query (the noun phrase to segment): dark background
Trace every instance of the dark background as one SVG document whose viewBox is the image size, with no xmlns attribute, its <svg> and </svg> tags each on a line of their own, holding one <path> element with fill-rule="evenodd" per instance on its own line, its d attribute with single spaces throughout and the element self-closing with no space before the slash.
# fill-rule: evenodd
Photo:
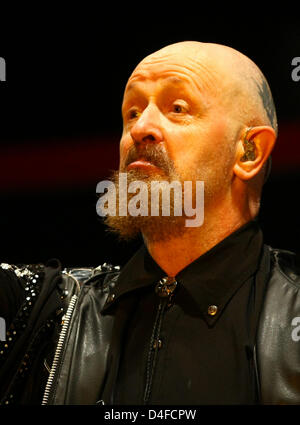
<svg viewBox="0 0 300 425">
<path fill-rule="evenodd" d="M 280 135 L 273 156 L 273 172 L 265 187 L 260 219 L 266 242 L 274 246 L 299 252 L 300 231 L 299 218 L 300 151 L 299 147 L 300 125 L 300 82 L 294 82 L 291 77 L 293 57 L 300 56 L 300 27 L 295 16 L 267 17 L 262 18 L 253 13 L 230 19 L 222 14 L 209 16 L 196 14 L 192 9 L 184 14 L 179 11 L 176 17 L 162 16 L 159 11 L 150 14 L 146 7 L 137 10 L 135 18 L 130 19 L 119 10 L 119 21 L 113 13 L 90 12 L 75 19 L 71 13 L 62 19 L 59 14 L 49 17 L 46 10 L 21 26 L 12 19 L 5 27 L 5 15 L 1 16 L 0 56 L 5 58 L 7 65 L 7 82 L 0 82 L 0 184 L 1 230 L 0 261 L 16 263 L 43 262 L 52 257 L 59 258 L 65 266 L 76 265 L 97 265 L 105 261 L 122 264 L 127 261 L 141 242 L 116 243 L 116 238 L 106 232 L 96 212 L 96 186 L 99 181 L 109 176 L 109 171 L 118 166 L 118 144 L 121 133 L 121 104 L 124 87 L 130 74 L 139 61 L 148 54 L 170 43 L 185 40 L 207 41 L 228 45 L 246 54 L 260 67 L 270 84 L 277 109 Z"/>
</svg>

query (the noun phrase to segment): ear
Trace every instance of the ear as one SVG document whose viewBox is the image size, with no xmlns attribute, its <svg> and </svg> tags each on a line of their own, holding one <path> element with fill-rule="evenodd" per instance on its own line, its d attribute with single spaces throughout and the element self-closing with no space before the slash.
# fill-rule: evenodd
<svg viewBox="0 0 300 425">
<path fill-rule="evenodd" d="M 236 157 L 236 162 L 233 168 L 233 171 L 236 176 L 243 180 L 249 180 L 259 173 L 271 153 L 275 143 L 276 138 L 276 134 L 273 128 L 269 126 L 257 126 L 246 129 L 242 132 L 241 137 L 237 144 Z"/>
</svg>

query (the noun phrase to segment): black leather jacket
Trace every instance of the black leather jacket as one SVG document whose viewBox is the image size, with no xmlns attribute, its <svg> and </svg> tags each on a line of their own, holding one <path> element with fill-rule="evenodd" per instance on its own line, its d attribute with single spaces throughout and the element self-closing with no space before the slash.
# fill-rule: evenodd
<svg viewBox="0 0 300 425">
<path fill-rule="evenodd" d="M 0 370 L 1 396 L 1 404 L 30 404 L 34 403 L 68 405 L 113 404 L 113 392 L 126 318 L 134 306 L 134 299 L 125 300 L 115 314 L 110 314 L 111 295 L 116 284 L 119 273 L 118 267 L 105 264 L 95 269 L 73 269 L 61 271 L 59 262 L 46 265 L 40 274 L 40 285 L 37 298 L 26 319 L 21 318 L 24 328 L 21 337 L 15 338 L 2 344 L 2 366 Z M 260 267 L 266 280 L 263 308 L 259 313 L 259 323 L 255 335 L 255 343 L 253 349 L 253 363 L 256 373 L 258 402 L 262 404 L 300 404 L 300 274 L 295 262 L 295 255 L 289 251 L 277 250 L 265 246 Z M 31 286 L 35 271 L 30 271 L 29 278 Z M 13 321 L 14 328 L 9 330 L 9 336 L 19 326 Z M 24 303 L 20 310 L 23 315 Z"/>
</svg>

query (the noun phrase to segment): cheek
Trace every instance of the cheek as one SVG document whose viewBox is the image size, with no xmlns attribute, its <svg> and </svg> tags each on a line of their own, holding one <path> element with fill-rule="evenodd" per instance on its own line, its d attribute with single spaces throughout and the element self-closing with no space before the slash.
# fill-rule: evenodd
<svg viewBox="0 0 300 425">
<path fill-rule="evenodd" d="M 179 170 L 194 158 L 197 153 L 198 146 L 199 142 L 199 129 L 194 129 L 194 125 L 182 128 L 176 128 L 166 134 L 166 139 L 165 137 L 167 151 L 170 158 L 173 162 L 175 166 L 175 168 Z"/>
<path fill-rule="evenodd" d="M 215 120 L 203 121 L 196 125 L 186 127 L 180 131 L 174 132 L 170 134 L 169 152 L 174 162 L 176 169 L 180 172 L 185 174 L 188 169 L 193 170 L 200 165 L 216 164 L 224 160 L 224 152 L 228 150 L 228 141 L 226 136 L 227 128 L 226 118 L 219 117 Z"/>
<path fill-rule="evenodd" d="M 214 123 L 209 127 L 208 132 L 208 137 L 211 139 L 212 143 L 212 148 L 214 148 L 217 152 L 219 148 L 220 149 L 223 149 L 226 144 L 227 138 L 228 124 L 226 118 L 220 118 L 216 119 Z"/>
<path fill-rule="evenodd" d="M 207 156 L 210 160 L 211 164 L 216 165 L 219 169 L 224 170 L 228 170 L 225 172 L 229 172 L 230 168 L 235 157 L 234 150 L 234 141 L 230 129 L 232 126 L 225 117 L 217 120 L 210 132 L 210 138 L 212 142 L 209 146 L 209 151 L 207 152 Z"/>
</svg>

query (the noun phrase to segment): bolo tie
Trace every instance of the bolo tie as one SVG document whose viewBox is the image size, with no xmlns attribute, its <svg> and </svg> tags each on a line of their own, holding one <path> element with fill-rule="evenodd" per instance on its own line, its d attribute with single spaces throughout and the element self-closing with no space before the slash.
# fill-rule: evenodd
<svg viewBox="0 0 300 425">
<path fill-rule="evenodd" d="M 144 404 L 148 403 L 150 397 L 153 378 L 155 368 L 157 360 L 157 355 L 158 351 L 161 346 L 160 334 L 163 316 L 165 309 L 170 307 L 172 305 L 174 293 L 178 285 L 178 283 L 174 277 L 167 276 L 159 280 L 155 287 L 155 292 L 159 298 L 159 303 L 150 340 L 150 343 L 147 361 L 146 372 L 146 385 L 144 395 Z"/>
</svg>

